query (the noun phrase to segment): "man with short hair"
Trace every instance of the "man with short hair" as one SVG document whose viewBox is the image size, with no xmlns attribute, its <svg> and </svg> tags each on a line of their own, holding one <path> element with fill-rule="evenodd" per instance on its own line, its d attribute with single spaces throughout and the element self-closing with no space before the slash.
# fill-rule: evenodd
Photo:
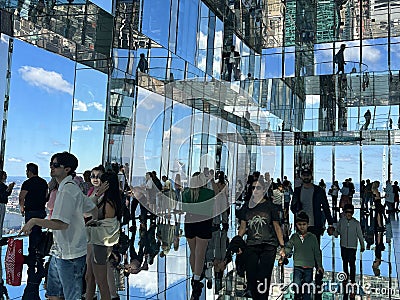
<svg viewBox="0 0 400 300">
<path fill-rule="evenodd" d="M 312 179 L 313 177 L 310 169 L 304 169 L 301 173 L 301 177 L 303 184 L 299 187 L 295 187 L 291 207 L 291 211 L 295 215 L 302 210 L 306 212 L 309 217 L 309 224 L 308 231 L 316 235 L 318 242 L 320 242 L 320 238 L 323 234 L 324 228 L 324 218 L 322 212 L 323 211 L 331 231 L 335 229 L 332 227 L 333 221 L 325 191 L 320 187 L 312 183 Z"/>
<path fill-rule="evenodd" d="M 325 190 L 312 182 L 313 177 L 310 169 L 303 169 L 301 173 L 302 185 L 299 187 L 295 187 L 291 205 L 291 210 L 295 216 L 301 211 L 305 211 L 309 218 L 309 224 L 308 231 L 315 235 L 319 245 L 320 243 L 320 238 L 323 234 L 324 231 L 325 219 L 327 220 L 329 225 L 328 232 L 330 234 L 334 233 L 333 221 L 334 223 L 331 213 Z M 319 300 L 321 297 L 322 278 L 323 274 L 316 273 L 315 278 L 316 290 L 314 299 Z"/>
<path fill-rule="evenodd" d="M 45 205 L 47 201 L 48 191 L 48 186 L 46 180 L 38 176 L 38 166 L 33 163 L 28 163 L 26 166 L 26 174 L 28 178 L 27 180 L 23 182 L 19 196 L 19 204 L 22 215 L 25 216 L 25 222 L 27 222 L 33 218 L 45 219 L 46 215 Z M 39 286 L 44 273 L 43 257 L 37 254 L 37 248 L 41 238 L 41 226 L 34 226 L 29 236 L 28 257 L 24 260 L 28 266 L 27 275 L 28 273 L 27 284 L 22 299 L 31 300 L 40 299 L 39 294 Z"/>
<path fill-rule="evenodd" d="M 75 171 L 78 165 L 78 161 L 75 156 L 67 152 L 53 154 L 50 164 L 50 170 L 51 177 L 55 178 L 59 185 L 52 215 L 50 220 L 35 218 L 30 219 L 20 231 L 29 234 L 35 225 L 48 228 L 53 230 L 54 242 L 50 252 L 51 258 L 48 274 L 47 291 L 47 296 L 52 300 L 72 300 L 81 299 L 82 291 L 82 280 L 86 258 L 87 248 L 86 232 L 83 213 L 91 214 L 95 218 L 99 214 L 95 203 L 101 194 L 102 194 L 109 188 L 107 183 L 101 185 L 96 193 L 90 199 L 84 195 L 73 180 L 72 175 Z"/>
</svg>

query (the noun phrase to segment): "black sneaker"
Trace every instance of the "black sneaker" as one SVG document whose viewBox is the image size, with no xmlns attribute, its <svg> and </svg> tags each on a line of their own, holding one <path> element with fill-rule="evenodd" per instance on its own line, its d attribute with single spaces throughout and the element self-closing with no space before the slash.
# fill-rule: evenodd
<svg viewBox="0 0 400 300">
<path fill-rule="evenodd" d="M 0 239 L 0 246 L 4 246 L 8 244 L 8 237 L 4 237 Z"/>
<path fill-rule="evenodd" d="M 207 280 L 207 289 L 212 289 L 212 280 Z"/>
<path fill-rule="evenodd" d="M 201 282 L 197 280 L 193 280 L 193 288 L 191 298 L 193 300 L 198 300 L 200 298 L 204 284 Z"/>
</svg>

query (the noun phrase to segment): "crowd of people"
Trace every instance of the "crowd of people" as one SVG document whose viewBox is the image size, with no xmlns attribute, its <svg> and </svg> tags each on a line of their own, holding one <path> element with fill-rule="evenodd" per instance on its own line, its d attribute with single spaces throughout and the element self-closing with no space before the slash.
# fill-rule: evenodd
<svg viewBox="0 0 400 300">
<path fill-rule="evenodd" d="M 293 284 L 298 288 L 293 291 L 297 299 L 310 299 L 312 292 L 319 299 L 324 271 L 320 243 L 321 237 L 325 232 L 340 239 L 343 268 L 349 283 L 354 284 L 356 280 L 355 262 L 358 243 L 362 252 L 375 244 L 375 259 L 372 267 L 375 274 L 379 275 L 385 236 L 390 239 L 390 214 L 398 213 L 399 193 L 398 182 L 386 182 L 383 196 L 379 193 L 379 181 L 362 180 L 360 187 L 360 220 L 355 220 L 353 198 L 356 190 L 351 178 L 346 179 L 340 188 L 336 180 L 328 190 L 324 180 L 314 185 L 312 171 L 308 168 L 301 169 L 293 185 L 287 178 L 273 180 L 269 173 L 252 172 L 244 185 L 239 179 L 235 186 L 234 200 L 229 196 L 232 188 L 224 172 L 205 168 L 183 182 L 178 173 L 173 180 L 164 175 L 159 180 L 155 171 L 146 173 L 143 185 L 132 187 L 127 177 L 129 167 L 115 164 L 106 169 L 101 164 L 83 173 L 83 178 L 75 174 L 79 162 L 74 155 L 65 152 L 52 155 L 50 163 L 51 182 L 47 182 L 39 176 L 38 166 L 32 162 L 26 165 L 27 180 L 22 184 L 19 199 L 21 213 L 26 219 L 21 232 L 29 235 L 28 255 L 24 259 L 28 267 L 27 282 L 22 299 L 39 299 L 39 286 L 45 277 L 46 296 L 50 299 L 94 299 L 97 289 L 102 299 L 119 299 L 118 290 L 123 284 L 120 279 L 147 270 L 157 256 L 164 257 L 173 249 L 178 251 L 180 238 L 184 234 L 190 250 L 189 260 L 192 274 L 191 300 L 199 299 L 203 290 L 205 277 L 208 289 L 214 287 L 216 292 L 221 290 L 223 277 L 227 264 L 234 260 L 237 274 L 247 279 L 244 296 L 260 299 L 268 299 L 272 274 L 277 255 L 281 265 L 287 263 L 287 257 L 293 257 Z M 38 250 L 44 227 L 53 232 L 54 240 L 48 261 Z M 7 174 L 2 170 L 0 189 L 0 221 L 4 218 L 5 210 L 1 211 L 13 189 L 14 183 L 5 185 Z M 303 290 L 303 284 L 315 282 L 315 290 Z M 238 233 L 234 227 L 229 230 L 230 219 L 236 220 Z M 346 297 L 355 298 L 354 290 L 345 293 Z M 135 239 L 138 233 L 139 242 L 136 247 Z M 260 283 L 265 283 L 265 288 L 260 290 Z M 229 218 L 232 205 L 234 216 Z"/>
</svg>

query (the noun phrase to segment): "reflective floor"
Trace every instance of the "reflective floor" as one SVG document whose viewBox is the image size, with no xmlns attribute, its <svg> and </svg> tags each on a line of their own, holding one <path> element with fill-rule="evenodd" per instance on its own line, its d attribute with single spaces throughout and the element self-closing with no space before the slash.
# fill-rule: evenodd
<svg viewBox="0 0 400 300">
<path fill-rule="evenodd" d="M 190 298 L 190 268 L 188 262 L 189 250 L 183 232 L 183 225 L 173 221 L 157 223 L 151 227 L 149 221 L 147 228 L 140 227 L 137 219 L 137 228 L 135 235 L 134 243 L 127 252 L 131 256 L 138 255 L 139 260 L 143 259 L 142 270 L 135 274 L 131 274 L 127 277 L 122 277 L 122 284 L 119 292 L 121 299 L 165 299 L 182 300 Z M 373 264 L 375 260 L 374 245 L 363 253 L 357 252 L 357 281 L 359 288 L 355 299 L 400 299 L 398 280 L 398 267 L 400 263 L 400 224 L 398 215 L 392 215 L 391 220 L 393 239 L 386 233 L 384 237 L 385 248 L 382 252 L 382 260 L 381 265 Z M 344 298 L 339 285 L 343 270 L 341 261 L 339 240 L 325 234 L 321 240 L 321 248 L 323 253 L 324 279 L 324 292 L 321 299 L 340 299 Z M 222 280 L 215 280 L 214 271 L 206 272 L 206 278 L 212 278 L 210 288 L 205 287 L 201 299 L 246 299 L 241 297 L 245 289 L 245 280 L 236 274 L 234 263 L 230 263 L 226 268 Z M 270 299 L 294 299 L 288 288 L 291 282 L 292 260 L 289 258 L 289 264 L 284 267 L 282 276 L 280 267 L 276 265 L 273 274 L 273 280 Z M 18 287 L 7 286 L 10 299 L 20 299 L 26 283 L 26 270 L 24 266 L 22 285 Z M 218 231 L 213 234 L 215 243 L 225 243 L 226 236 L 223 231 Z M 232 220 L 226 237 L 230 238 L 237 234 Z M 356 210 L 355 217 L 359 220 L 360 212 L 355 202 Z M 4 262 L 6 248 L 2 247 L 2 262 Z M 41 298 L 45 300 L 45 292 L 42 285 L 41 290 Z M 27 239 L 24 237 L 24 252 L 27 252 Z M 145 265 L 146 256 L 142 254 L 147 252 L 148 270 Z M 126 232 L 131 233 L 126 226 Z M 153 262 L 149 257 L 154 256 Z M 219 251 L 211 252 L 215 255 Z"/>
</svg>

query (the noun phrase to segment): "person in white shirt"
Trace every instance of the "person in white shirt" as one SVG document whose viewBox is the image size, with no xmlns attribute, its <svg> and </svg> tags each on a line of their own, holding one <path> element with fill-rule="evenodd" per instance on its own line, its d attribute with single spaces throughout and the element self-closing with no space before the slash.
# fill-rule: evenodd
<svg viewBox="0 0 400 300">
<path fill-rule="evenodd" d="M 232 71 L 233 70 L 234 70 L 234 74 L 235 80 L 239 80 L 237 77 L 237 75 L 235 73 L 239 64 L 238 62 L 240 58 L 240 55 L 238 51 L 235 51 L 235 46 L 231 46 L 231 48 L 229 52 L 225 52 L 223 58 L 224 56 L 226 64 L 227 70 L 226 81 L 231 81 Z"/>
<path fill-rule="evenodd" d="M 78 165 L 78 161 L 75 156 L 67 152 L 53 154 L 50 164 L 50 170 L 51 177 L 55 178 L 59 185 L 57 194 L 51 219 L 32 218 L 21 228 L 21 233 L 29 234 L 35 225 L 51 229 L 53 230 L 54 242 L 50 252 L 51 257 L 48 274 L 47 291 L 47 296 L 52 300 L 64 299 L 67 300 L 73 300 L 80 299 L 82 295 L 82 280 L 86 260 L 87 246 L 86 233 L 83 213 L 89 214 L 93 216 L 98 216 L 98 210 L 95 203 L 99 197 L 97 195 L 103 194 L 108 188 L 108 183 L 106 183 L 90 198 L 84 195 L 80 189 L 73 180 L 71 174 L 74 173 Z"/>
</svg>

